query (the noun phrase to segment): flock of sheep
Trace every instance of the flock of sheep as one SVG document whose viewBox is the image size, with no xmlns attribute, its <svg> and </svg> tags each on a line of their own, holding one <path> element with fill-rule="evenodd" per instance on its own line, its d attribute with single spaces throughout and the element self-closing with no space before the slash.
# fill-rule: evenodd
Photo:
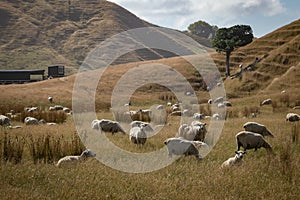
<svg viewBox="0 0 300 200">
<path fill-rule="evenodd" d="M 198 159 L 203 159 L 199 152 L 198 148 L 203 147 L 208 147 L 205 140 L 207 134 L 206 123 L 200 122 L 199 120 L 207 118 L 207 116 L 197 113 L 192 114 L 194 120 L 189 124 L 182 124 L 178 129 L 176 136 L 165 140 L 164 143 L 167 148 L 169 158 L 173 155 L 193 155 Z M 237 144 L 237 149 L 235 152 L 235 156 L 228 159 L 220 165 L 223 168 L 242 164 L 244 155 L 248 149 L 252 149 L 256 150 L 262 147 L 266 149 L 270 154 L 274 154 L 271 146 L 265 139 L 266 136 L 273 137 L 275 136 L 269 131 L 265 125 L 254 122 L 248 122 L 243 125 L 244 130 L 237 133 L 235 137 Z M 133 143 L 141 146 L 145 144 L 149 136 L 154 130 L 148 122 L 139 120 L 135 120 L 130 123 L 129 140 Z M 102 132 L 109 132 L 113 134 L 120 132 L 121 133 L 126 134 L 126 132 L 119 123 L 119 122 L 106 119 L 94 119 L 91 124 L 92 129 Z M 60 166 L 64 163 L 76 162 L 85 160 L 89 157 L 96 157 L 95 153 L 88 149 L 82 152 L 82 154 L 77 156 L 67 156 L 60 159 L 55 166 Z M 188 110 L 181 111 L 180 104 L 173 104 L 169 103 L 167 104 L 171 109 L 171 116 L 181 116 L 187 114 Z M 225 106 L 232 106 L 231 102 L 225 101 L 223 97 L 208 101 L 209 104 L 216 104 L 219 109 Z M 131 118 L 135 115 L 142 116 L 146 115 L 148 120 L 150 119 L 151 110 L 143 110 L 141 109 L 137 111 L 129 111 L 128 113 Z M 70 109 L 62 106 L 57 105 L 55 106 L 50 106 L 48 111 L 57 111 L 61 110 L 69 114 L 73 113 Z M 39 121 L 32 117 L 27 117 L 23 120 L 26 125 L 33 125 L 47 122 L 41 120 Z M 291 122 L 300 121 L 300 116 L 295 113 L 288 113 L 285 120 Z M 0 125 L 11 127 L 10 118 L 4 115 L 0 115 Z M 39 111 L 37 107 L 24 108 L 26 112 L 34 112 Z M 272 104 L 272 99 L 267 99 L 260 104 L 263 105 L 268 105 Z M 165 108 L 162 104 L 156 107 L 156 110 L 162 110 Z M 216 120 L 220 118 L 217 113 L 211 118 Z M 53 104 L 53 98 L 49 96 L 48 101 Z M 243 146 L 243 151 L 239 150 Z"/>
<path fill-rule="evenodd" d="M 0 125 L 5 126 L 12 129 L 22 128 L 22 126 L 13 126 L 11 123 L 11 119 L 15 119 L 21 116 L 21 113 L 15 113 L 14 109 L 4 115 L 0 115 Z M 39 120 L 34 117 L 31 117 L 29 116 L 24 119 L 24 124 L 27 125 L 36 125 L 43 124 L 50 125 L 54 125 L 57 123 L 51 122 L 47 122 L 43 119 L 41 119 Z M 61 111 L 69 115 L 72 115 L 72 110 L 67 107 L 66 107 L 59 105 L 53 105 L 55 106 L 50 106 L 48 109 L 48 111 Z M 37 107 L 25 107 L 24 110 L 25 113 L 32 113 L 39 112 L 41 108 Z M 53 97 L 48 97 L 48 101 L 51 103 L 53 103 Z"/>
</svg>

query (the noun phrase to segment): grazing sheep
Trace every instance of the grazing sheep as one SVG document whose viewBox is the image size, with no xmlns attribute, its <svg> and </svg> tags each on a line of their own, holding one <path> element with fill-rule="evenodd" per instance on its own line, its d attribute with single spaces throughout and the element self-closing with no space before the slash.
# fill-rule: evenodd
<svg viewBox="0 0 300 200">
<path fill-rule="evenodd" d="M 215 120 L 220 120 L 221 118 L 219 114 L 217 113 L 216 113 L 212 115 L 212 119 Z"/>
<path fill-rule="evenodd" d="M 224 101 L 224 97 L 219 97 L 215 99 L 214 99 L 212 103 L 216 104 L 221 103 Z"/>
<path fill-rule="evenodd" d="M 154 131 L 150 124 L 150 123 L 139 121 L 133 121 L 130 123 L 131 127 L 131 128 L 136 127 L 143 127 L 144 129 L 144 131 L 148 132 L 152 132 Z"/>
<path fill-rule="evenodd" d="M 87 159 L 89 157 L 94 157 L 97 155 L 94 152 L 88 149 L 84 151 L 80 154 L 82 155 L 74 156 L 66 156 L 62 158 L 57 162 L 56 166 L 59 167 L 64 164 L 69 163 L 78 163 L 79 161 L 83 161 Z"/>
<path fill-rule="evenodd" d="M 208 102 L 208 104 L 212 104 L 213 103 L 213 99 L 209 99 Z"/>
<path fill-rule="evenodd" d="M 72 110 L 67 107 L 63 107 L 63 111 L 66 113 L 70 113 L 71 111 Z"/>
<path fill-rule="evenodd" d="M 262 101 L 260 105 L 260 106 L 267 105 L 271 105 L 272 104 L 272 100 L 271 99 L 267 99 L 263 101 Z"/>
<path fill-rule="evenodd" d="M 197 120 L 204 119 L 207 117 L 203 114 L 197 113 L 194 113 L 194 119 Z"/>
<path fill-rule="evenodd" d="M 269 153 L 273 153 L 272 147 L 271 146 L 263 137 L 263 136 L 257 133 L 255 133 L 247 131 L 242 131 L 236 134 L 237 145 L 238 145 L 237 151 L 239 151 L 241 146 L 242 147 L 243 147 L 245 152 L 248 149 L 255 149 L 255 151 L 259 148 L 264 147 Z"/>
<path fill-rule="evenodd" d="M 25 107 L 24 110 L 25 111 L 30 113 L 35 112 L 36 112 L 40 109 L 37 107 Z"/>
<path fill-rule="evenodd" d="M 0 125 L 10 126 L 10 120 L 7 116 L 3 115 L 0 115 Z"/>
<path fill-rule="evenodd" d="M 217 107 L 220 108 L 225 108 L 225 104 L 223 103 L 218 103 Z"/>
<path fill-rule="evenodd" d="M 182 112 L 180 111 L 174 111 L 170 113 L 170 116 L 182 116 Z"/>
<path fill-rule="evenodd" d="M 143 125 L 142 127 L 134 127 L 130 129 L 129 137 L 130 141 L 134 143 L 135 144 L 143 144 L 141 145 L 145 144 L 146 140 L 147 140 L 147 136 L 144 130 L 144 129 Z"/>
<path fill-rule="evenodd" d="M 156 108 L 158 110 L 164 110 L 165 109 L 163 105 L 157 105 Z"/>
<path fill-rule="evenodd" d="M 18 129 L 23 127 L 18 125 L 16 126 L 10 126 L 12 125 L 8 126 L 8 128 L 13 129 Z"/>
<path fill-rule="evenodd" d="M 193 140 L 197 141 L 201 141 L 203 142 L 205 138 L 207 131 L 205 125 L 206 127 L 206 123 L 196 122 L 198 121 L 194 121 L 190 124 L 192 125 L 183 124 L 179 127 L 178 131 L 178 135 L 176 136 L 180 137 L 184 138 L 184 139 L 192 141 Z"/>
<path fill-rule="evenodd" d="M 245 130 L 246 131 L 252 132 L 260 134 L 264 137 L 267 136 L 274 137 L 274 135 L 265 127 L 267 126 L 254 122 L 248 122 L 244 124 L 243 127 Z"/>
<path fill-rule="evenodd" d="M 118 122 L 110 120 L 105 119 L 97 120 L 97 119 L 92 121 L 92 129 L 100 130 L 106 132 L 111 132 L 113 134 L 118 132 L 122 132 L 124 134 L 126 133 L 123 129 Z"/>
<path fill-rule="evenodd" d="M 168 156 L 172 158 L 172 154 L 179 155 L 193 155 L 198 159 L 202 159 L 202 158 L 198 150 L 193 142 L 193 141 L 186 140 L 182 138 L 169 138 L 163 142 L 165 143 L 163 144 L 167 145 L 168 152 Z"/>
<path fill-rule="evenodd" d="M 300 121 L 300 115 L 299 115 L 295 113 L 288 113 L 286 116 L 286 121 L 294 122 L 299 121 Z"/>
<path fill-rule="evenodd" d="M 39 123 L 39 122 L 36 118 L 32 117 L 27 117 L 24 119 L 24 123 L 27 125 L 38 125 Z"/>
<path fill-rule="evenodd" d="M 232 103 L 228 101 L 224 101 L 223 104 L 227 107 L 232 107 Z"/>
<path fill-rule="evenodd" d="M 151 117 L 152 111 L 147 109 L 145 110 L 143 110 L 141 109 L 136 112 L 139 114 L 141 122 L 142 121 L 150 121 Z"/>
<path fill-rule="evenodd" d="M 234 166 L 238 166 L 242 165 L 244 161 L 241 159 L 243 159 L 243 155 L 247 153 L 244 151 L 235 151 L 235 156 L 228 159 L 222 163 L 221 168 L 229 167 Z"/>
<path fill-rule="evenodd" d="M 49 103 L 53 103 L 53 97 L 49 96 L 48 99 Z"/>
<path fill-rule="evenodd" d="M 168 107 L 172 106 L 172 103 L 171 102 L 167 102 L 167 106 L 170 106 Z"/>
<path fill-rule="evenodd" d="M 296 106 L 294 107 L 292 108 L 294 109 L 300 109 L 300 106 Z"/>
</svg>

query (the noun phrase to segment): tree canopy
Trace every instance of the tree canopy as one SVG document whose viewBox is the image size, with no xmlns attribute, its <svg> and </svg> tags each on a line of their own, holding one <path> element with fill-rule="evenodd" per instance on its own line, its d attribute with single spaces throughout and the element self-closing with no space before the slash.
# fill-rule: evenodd
<svg viewBox="0 0 300 200">
<path fill-rule="evenodd" d="M 188 28 L 189 32 L 196 35 L 209 39 L 213 39 L 215 36 L 216 32 L 218 29 L 218 27 L 217 26 L 213 26 L 204 21 L 201 21 L 201 20 L 189 25 Z"/>
<path fill-rule="evenodd" d="M 230 67 L 229 62 L 231 53 L 235 48 L 243 46 L 248 44 L 252 42 L 253 38 L 253 33 L 252 28 L 248 25 L 236 25 L 229 28 L 220 28 L 216 33 L 216 35 L 212 43 L 217 52 L 225 52 L 226 54 L 226 76 L 230 76 Z"/>
</svg>

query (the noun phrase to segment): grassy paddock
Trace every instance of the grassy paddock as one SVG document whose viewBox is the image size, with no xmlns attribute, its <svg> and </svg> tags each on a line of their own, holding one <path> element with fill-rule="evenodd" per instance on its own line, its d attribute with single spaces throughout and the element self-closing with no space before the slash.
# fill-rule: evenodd
<svg viewBox="0 0 300 200">
<path fill-rule="evenodd" d="M 229 157 L 233 156 L 236 149 L 235 134 L 242 130 L 242 125 L 250 119 L 242 118 L 229 118 L 226 122 L 221 136 L 213 150 L 201 162 L 192 157 L 182 157 L 169 166 L 160 170 L 144 174 L 133 174 L 117 171 L 106 166 L 95 159 L 91 159 L 86 162 L 77 165 L 58 168 L 53 165 L 63 155 L 79 154 L 83 147 L 76 134 L 73 122 L 69 119 L 66 123 L 51 127 L 45 126 L 26 126 L 18 130 L 1 129 L 0 140 L 1 166 L 0 171 L 0 193 L 5 194 L 1 199 L 15 199 L 19 198 L 34 199 L 70 199 L 74 198 L 85 199 L 184 199 L 238 199 L 297 199 L 300 195 L 299 187 L 300 175 L 299 139 L 300 135 L 300 124 L 285 122 L 283 113 L 275 113 L 271 118 L 266 114 L 262 114 L 255 120 L 264 124 L 271 130 L 276 138 L 266 138 L 273 147 L 276 154 L 274 157 L 269 156 L 264 149 L 260 149 L 256 152 L 249 150 L 245 156 L 245 163 L 243 167 L 224 170 L 220 170 L 220 165 Z M 127 135 L 118 134 L 114 135 L 107 134 L 108 138 L 122 149 L 133 152 L 147 152 L 162 148 L 164 139 L 174 136 L 178 127 L 179 118 L 173 117 L 170 121 L 170 125 L 162 129 L 160 133 L 148 139 L 144 147 L 138 147 L 130 142 Z"/>
</svg>

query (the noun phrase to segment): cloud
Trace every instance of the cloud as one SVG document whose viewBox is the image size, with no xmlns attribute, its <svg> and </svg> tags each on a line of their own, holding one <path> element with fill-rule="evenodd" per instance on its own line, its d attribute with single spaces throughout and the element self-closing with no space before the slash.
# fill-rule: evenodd
<svg viewBox="0 0 300 200">
<path fill-rule="evenodd" d="M 189 24 L 199 20 L 204 20 L 211 24 L 221 26 L 232 23 L 242 17 L 265 16 L 265 17 L 278 15 L 284 12 L 285 8 L 280 0 L 213 0 L 152 0 L 110 0 L 122 6 L 135 14 L 141 18 L 155 24 L 172 28 L 182 29 L 186 29 Z"/>
</svg>

